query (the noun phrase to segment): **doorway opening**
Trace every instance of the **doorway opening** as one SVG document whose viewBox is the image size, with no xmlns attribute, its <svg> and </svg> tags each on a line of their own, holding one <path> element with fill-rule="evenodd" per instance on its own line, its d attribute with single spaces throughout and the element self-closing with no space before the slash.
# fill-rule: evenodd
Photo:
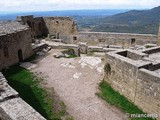
<svg viewBox="0 0 160 120">
<path fill-rule="evenodd" d="M 19 62 L 23 62 L 23 57 L 22 50 L 20 48 L 18 51 L 18 56 Z"/>
</svg>

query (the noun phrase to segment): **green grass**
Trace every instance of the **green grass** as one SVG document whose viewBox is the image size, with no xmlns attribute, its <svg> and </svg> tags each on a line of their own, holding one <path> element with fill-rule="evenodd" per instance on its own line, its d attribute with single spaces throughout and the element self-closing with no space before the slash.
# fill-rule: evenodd
<svg viewBox="0 0 160 120">
<path fill-rule="evenodd" d="M 112 88 L 107 82 L 103 81 L 99 84 L 100 93 L 97 93 L 98 96 L 103 99 L 110 104 L 115 106 L 121 109 L 124 113 L 135 114 L 144 114 L 139 108 L 132 103 L 128 101 L 125 97 L 121 95 L 116 91 L 112 89 Z M 154 120 L 151 118 L 129 118 L 132 120 Z"/>
<path fill-rule="evenodd" d="M 67 57 L 64 58 L 76 58 L 78 56 L 76 55 L 70 55 Z"/>
<path fill-rule="evenodd" d="M 154 46 L 148 45 L 146 45 L 145 48 L 152 48 Z"/>
<path fill-rule="evenodd" d="M 37 111 L 48 120 L 60 120 L 60 119 L 59 115 L 55 115 L 52 107 L 53 103 L 53 101 L 49 96 L 49 95 L 46 90 L 42 89 L 42 88 L 39 84 L 38 80 L 32 73 L 25 69 L 17 65 L 13 66 L 12 65 L 11 69 L 7 70 L 8 71 L 3 71 L 4 76 L 5 76 L 8 81 L 9 85 L 10 85 L 18 92 L 19 92 L 20 97 L 24 100 L 29 104 Z"/>
</svg>

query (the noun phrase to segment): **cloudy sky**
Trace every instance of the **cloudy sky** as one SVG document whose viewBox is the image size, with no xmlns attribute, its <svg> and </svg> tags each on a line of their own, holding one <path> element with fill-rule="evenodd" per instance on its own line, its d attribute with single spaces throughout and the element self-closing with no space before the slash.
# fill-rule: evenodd
<svg viewBox="0 0 160 120">
<path fill-rule="evenodd" d="M 160 0 L 0 0 L 0 12 L 5 12 L 30 11 L 43 11 L 62 10 L 67 10 L 84 9 L 146 9 L 155 7 L 160 5 Z"/>
</svg>

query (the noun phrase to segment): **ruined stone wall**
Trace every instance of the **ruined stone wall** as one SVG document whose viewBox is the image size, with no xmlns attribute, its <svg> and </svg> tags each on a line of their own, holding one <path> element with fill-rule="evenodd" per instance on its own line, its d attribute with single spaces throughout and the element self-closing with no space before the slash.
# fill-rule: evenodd
<svg viewBox="0 0 160 120">
<path fill-rule="evenodd" d="M 34 19 L 33 15 L 30 16 L 19 16 L 17 17 L 17 21 L 21 23 L 22 24 L 26 24 L 31 28 L 32 32 L 32 36 L 34 37 L 38 37 L 47 36 L 49 34 L 53 36 L 55 36 L 55 38 L 61 38 L 62 35 L 62 38 L 65 36 L 71 35 L 76 33 L 77 32 L 76 27 L 76 25 L 70 17 L 35 17 Z"/>
<path fill-rule="evenodd" d="M 41 37 L 48 34 L 47 29 L 46 31 L 46 27 L 43 20 L 43 17 L 36 17 L 35 19 L 33 15 L 29 15 L 31 16 L 17 16 L 16 22 L 17 21 L 21 23 L 21 24 L 25 24 L 29 26 L 31 29 L 31 34 L 33 38 L 37 37 Z"/>
<path fill-rule="evenodd" d="M 33 19 L 33 21 L 34 27 L 33 25 L 34 36 L 37 37 L 47 36 L 48 32 L 46 28 L 45 24 L 43 20 L 43 17 L 37 17 Z"/>
<path fill-rule="evenodd" d="M 70 35 L 76 33 L 76 26 L 75 24 L 70 17 L 45 17 L 43 18 L 46 26 L 48 30 L 48 33 L 55 36 L 56 38 L 60 38 L 61 35 Z"/>
<path fill-rule="evenodd" d="M 159 47 L 160 43 L 160 25 L 159 23 L 159 27 L 157 39 L 157 44 Z"/>
<path fill-rule="evenodd" d="M 75 43 L 82 42 L 86 42 L 90 45 L 104 44 L 113 45 L 120 45 L 126 48 L 131 46 L 138 45 L 143 45 L 149 43 L 156 44 L 157 38 L 157 36 L 155 35 L 139 34 L 122 33 L 116 33 L 100 32 L 81 32 L 77 35 L 75 35 L 77 38 L 76 40 L 72 40 L 74 39 L 74 35 L 73 37 L 71 41 L 73 41 Z"/>
<path fill-rule="evenodd" d="M 1 88 L 0 93 L 0 120 L 47 120 L 43 117 L 29 105 L 23 100 L 19 97 L 19 95 L 13 88 L 8 85 L 7 81 L 1 72 L 0 73 L 0 90 Z"/>
<path fill-rule="evenodd" d="M 160 76 L 154 72 L 146 69 L 144 69 L 143 68 L 139 70 L 137 82 L 137 86 L 135 100 L 135 104 L 145 112 L 152 114 L 155 113 L 155 114 L 159 114 L 160 112 Z"/>
<path fill-rule="evenodd" d="M 1 36 L 0 37 L 0 70 L 4 69 L 2 68 L 7 68 L 7 67 L 17 63 L 19 62 L 18 51 L 20 52 L 21 50 L 23 59 L 24 60 L 31 56 L 33 53 L 31 45 L 32 41 L 30 30 L 28 30 L 30 29 L 14 33 Z"/>
<path fill-rule="evenodd" d="M 108 62 L 111 66 L 111 75 L 109 75 L 109 79 L 107 81 L 114 89 L 118 91 L 125 96 L 131 101 L 134 102 L 135 96 L 136 83 L 138 71 L 138 67 L 141 66 L 148 65 L 148 62 L 140 63 L 139 65 L 133 60 L 126 57 L 120 56 L 122 55 L 114 54 L 117 52 L 112 52 L 107 54 L 106 53 L 107 64 Z"/>
<path fill-rule="evenodd" d="M 111 73 L 106 79 L 107 82 L 117 91 L 121 94 L 125 96 L 125 97 L 136 105 L 145 112 L 148 113 L 155 114 L 159 114 L 160 112 L 160 78 L 159 74 L 155 73 L 155 72 L 150 70 L 150 68 L 153 68 L 153 63 L 146 61 L 141 60 L 144 56 L 147 57 L 147 54 L 142 53 L 138 53 L 130 54 L 129 52 L 127 56 L 126 52 L 124 55 L 125 50 L 121 51 L 122 52 L 116 51 L 107 53 L 106 56 L 107 63 L 109 63 L 111 67 Z M 136 56 L 137 59 L 132 59 Z M 159 64 L 156 65 L 159 66 Z"/>
</svg>

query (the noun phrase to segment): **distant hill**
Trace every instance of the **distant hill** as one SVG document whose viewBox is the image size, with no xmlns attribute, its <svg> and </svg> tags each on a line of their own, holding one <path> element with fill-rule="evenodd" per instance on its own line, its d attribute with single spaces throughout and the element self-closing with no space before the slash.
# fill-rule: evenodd
<svg viewBox="0 0 160 120">
<path fill-rule="evenodd" d="M 136 10 L 132 10 L 124 13 L 118 14 L 108 17 L 103 18 L 102 21 L 103 22 L 105 22 L 115 24 L 129 24 L 133 25 L 136 24 L 150 24 L 159 23 L 160 21 L 160 6 L 149 10 L 144 10 L 140 11 Z"/>
<path fill-rule="evenodd" d="M 123 13 L 117 14 L 112 16 L 104 17 L 99 19 L 99 24 L 98 24 L 92 28 L 92 31 L 101 31 L 118 32 L 124 32 L 141 33 L 146 33 L 157 34 L 158 26 L 160 22 L 160 6 L 149 10 L 133 10 Z"/>
<path fill-rule="evenodd" d="M 16 16 L 27 15 L 42 16 L 69 16 L 74 18 L 76 15 L 76 20 L 77 18 L 78 16 L 78 20 L 81 20 L 81 16 L 83 20 L 84 17 L 91 19 L 89 18 L 92 17 L 94 18 L 94 16 L 108 16 L 120 13 L 127 11 L 129 10 L 125 9 L 116 9 L 110 10 L 105 9 L 103 10 L 69 10 L 53 11 L 47 11 L 31 12 L 23 12 L 7 13 L 1 13 L 0 11 L 0 20 L 15 20 Z"/>
</svg>

